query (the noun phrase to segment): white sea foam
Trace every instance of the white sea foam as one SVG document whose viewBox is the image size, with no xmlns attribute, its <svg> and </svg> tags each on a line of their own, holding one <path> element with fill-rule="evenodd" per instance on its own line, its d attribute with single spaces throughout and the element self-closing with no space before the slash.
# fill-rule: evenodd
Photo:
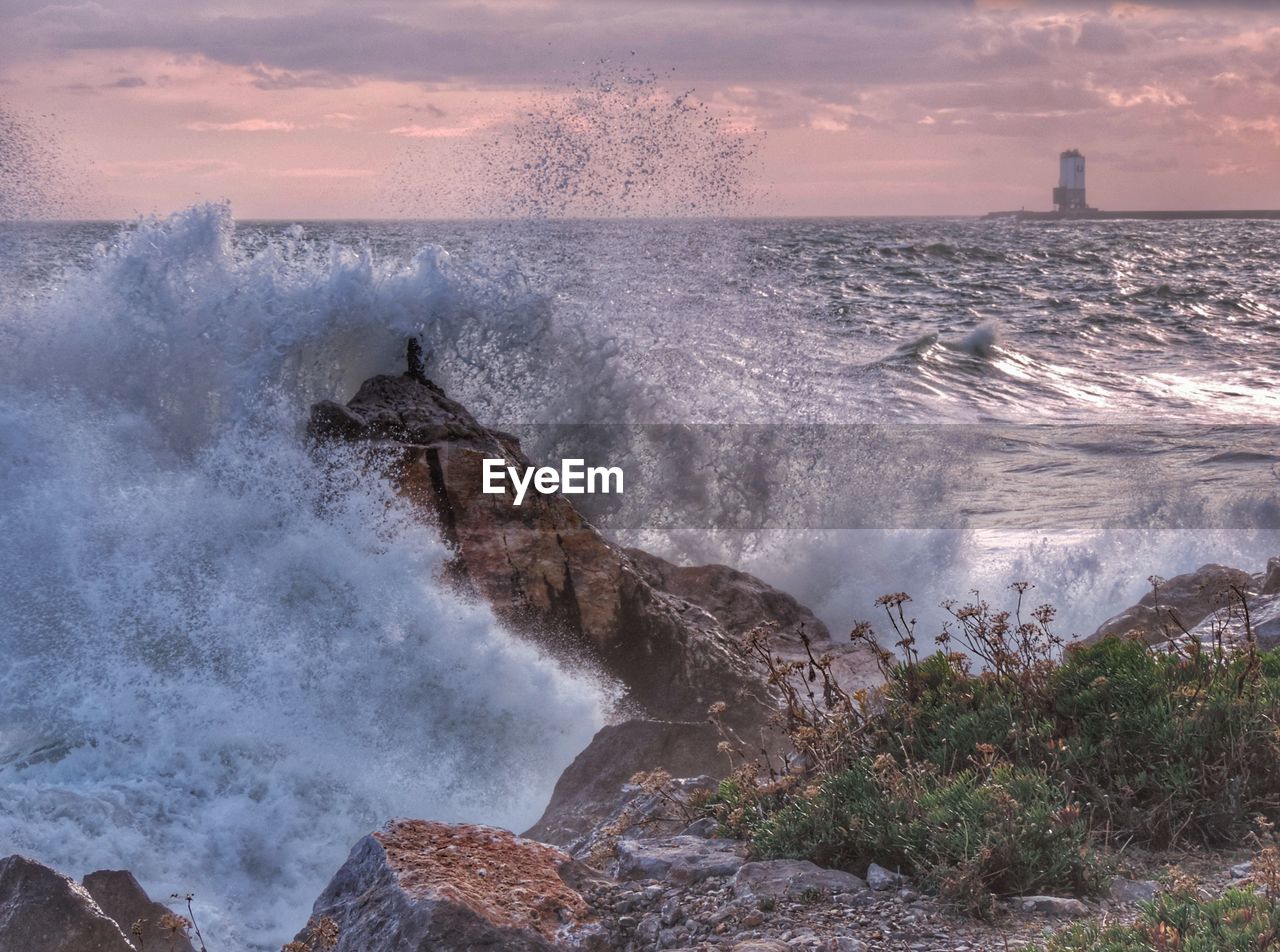
<svg viewBox="0 0 1280 952">
<path fill-rule="evenodd" d="M 434 579 L 448 552 L 411 518 L 387 486 L 339 456 L 319 466 L 299 433 L 308 400 L 347 394 L 363 375 L 393 368 L 406 331 L 446 334 L 443 324 L 485 311 L 483 297 L 507 292 L 452 274 L 446 254 L 428 249 L 403 268 L 380 270 L 367 255 L 339 250 L 317 256 L 283 241 L 249 256 L 235 253 L 228 210 L 214 205 L 141 226 L 62 289 L 3 315 L 0 363 L 0 658 L 0 854 L 23 851 L 74 875 L 99 867 L 132 868 L 154 895 L 192 890 L 212 948 L 276 947 L 304 922 L 310 904 L 356 838 L 393 815 L 484 821 L 520 829 L 537 817 L 558 774 L 602 723 L 609 692 L 587 676 L 563 670 L 502 629 L 485 607 L 464 603 Z"/>
</svg>

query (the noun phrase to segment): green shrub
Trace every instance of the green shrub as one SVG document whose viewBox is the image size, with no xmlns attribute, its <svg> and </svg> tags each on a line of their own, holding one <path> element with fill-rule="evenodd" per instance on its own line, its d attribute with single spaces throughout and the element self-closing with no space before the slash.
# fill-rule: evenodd
<svg viewBox="0 0 1280 952">
<path fill-rule="evenodd" d="M 1152 902 L 1142 904 L 1140 916 L 1133 924 L 1105 927 L 1089 924 L 1080 924 L 1067 928 L 1040 947 L 1045 952 L 1263 952 L 1280 948 L 1280 910 L 1275 901 L 1251 889 L 1230 889 L 1217 899 L 1205 899 L 1188 892 L 1162 895 Z"/>
<path fill-rule="evenodd" d="M 902 770 L 888 757 L 873 764 L 861 760 L 837 774 L 824 777 L 811 790 L 792 796 L 774 810 L 745 809 L 740 787 L 728 782 L 721 790 L 725 821 L 739 835 L 748 836 L 761 856 L 809 858 L 823 865 L 864 872 L 870 861 L 911 873 L 921 885 L 979 914 L 991 911 L 993 894 L 1037 892 L 1052 889 L 1089 890 L 1098 880 L 1098 865 L 1087 845 L 1087 832 L 1078 810 L 1040 772 L 1006 765 L 967 769 L 946 776 L 932 769 Z"/>
<path fill-rule="evenodd" d="M 1043 668 L 1036 679 L 1006 680 L 969 673 L 965 659 L 937 654 L 920 662 L 914 676 L 903 663 L 890 670 L 884 714 L 873 723 L 868 742 L 907 761 L 923 760 L 949 771 L 969 762 L 987 745 L 1015 764 L 1042 766 L 1086 811 L 1090 827 L 1109 837 L 1135 838 L 1158 848 L 1178 841 L 1225 842 L 1242 833 L 1256 814 L 1280 814 L 1280 677 L 1270 673 L 1280 664 L 1280 651 L 1261 654 L 1254 663 L 1246 653 L 1216 657 L 1207 652 L 1169 653 L 1135 641 L 1107 639 L 1068 650 L 1061 664 Z"/>
<path fill-rule="evenodd" d="M 979 911 L 989 908 L 991 894 L 1067 888 L 1085 892 L 1096 883 L 1097 866 L 1087 845 L 1137 841 L 1156 847 L 1182 842 L 1224 842 L 1240 837 L 1257 817 L 1280 819 L 1280 650 L 1261 654 L 1251 637 L 1236 651 L 1216 637 L 1210 647 L 1183 641 L 1156 647 L 1117 638 L 1065 650 L 1050 630 L 1054 610 L 1043 605 L 1024 620 L 1020 604 L 1027 586 L 1017 585 L 1018 606 L 1011 612 L 994 611 L 984 602 L 946 605 L 952 620 L 936 638 L 940 651 L 921 657 L 903 593 L 882 597 L 899 653 L 886 652 L 865 623 L 852 634 L 876 652 L 885 681 L 881 688 L 849 694 L 836 682 L 827 657 L 785 662 L 768 649 L 768 629 L 759 629 L 744 639 L 743 653 L 766 666 L 785 698 L 780 724 L 792 749 L 766 771 L 752 760 L 748 747 L 727 734 L 725 748 L 743 755 L 742 768 L 723 785 L 713 810 L 729 831 L 748 838 L 763 856 L 799 857 L 858 871 L 872 861 L 913 871 L 926 885 Z"/>
</svg>

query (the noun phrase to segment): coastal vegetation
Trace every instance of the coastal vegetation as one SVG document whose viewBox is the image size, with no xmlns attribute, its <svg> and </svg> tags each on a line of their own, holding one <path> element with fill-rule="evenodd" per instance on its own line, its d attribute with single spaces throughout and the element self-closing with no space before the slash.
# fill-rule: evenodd
<svg viewBox="0 0 1280 952">
<path fill-rule="evenodd" d="M 738 764 L 708 807 L 729 835 L 745 838 L 762 857 L 805 859 L 858 872 L 875 863 L 904 872 L 976 915 L 990 915 L 996 896 L 1058 890 L 1084 895 L 1099 893 L 1112 858 L 1132 844 L 1151 848 L 1241 843 L 1258 820 L 1273 822 L 1280 813 L 1280 651 L 1260 651 L 1246 617 L 1240 642 L 1225 637 L 1239 619 L 1228 609 L 1206 642 L 1173 628 L 1158 644 L 1115 638 L 1066 646 L 1052 630 L 1053 608 L 1023 609 L 1028 585 L 1012 585 L 1014 607 L 999 611 L 980 598 L 946 605 L 949 617 L 930 654 L 922 651 L 905 593 L 880 598 L 893 638 L 879 639 L 870 624 L 857 625 L 851 636 L 875 649 L 884 684 L 849 693 L 836 681 L 829 658 L 811 653 L 805 661 L 783 661 L 769 647 L 769 628 L 760 627 L 743 640 L 742 651 L 764 666 L 785 700 L 779 723 L 791 747 L 782 757 L 756 761 L 751 745 L 727 730 L 723 748 Z"/>
</svg>

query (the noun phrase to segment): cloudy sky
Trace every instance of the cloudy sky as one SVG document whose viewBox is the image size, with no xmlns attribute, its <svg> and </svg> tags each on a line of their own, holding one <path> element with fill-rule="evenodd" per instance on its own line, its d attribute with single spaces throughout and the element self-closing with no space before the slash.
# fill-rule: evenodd
<svg viewBox="0 0 1280 952">
<path fill-rule="evenodd" d="M 348 0 L 63 0 L 0 0 L 0 99 L 58 134 L 91 183 L 85 211 L 111 216 L 170 210 L 197 200 L 229 198 L 240 217 L 344 217 L 461 214 L 459 182 L 479 150 L 598 59 L 628 60 L 666 76 L 674 93 L 691 88 L 731 130 L 756 130 L 761 214 L 928 214 L 1047 207 L 1059 150 L 1077 146 L 1088 156 L 1090 203 L 1103 208 L 1280 207 L 1280 9 L 1269 5 L 989 2 L 899 4 L 533 0 L 379 0 L 355 5 Z"/>
</svg>

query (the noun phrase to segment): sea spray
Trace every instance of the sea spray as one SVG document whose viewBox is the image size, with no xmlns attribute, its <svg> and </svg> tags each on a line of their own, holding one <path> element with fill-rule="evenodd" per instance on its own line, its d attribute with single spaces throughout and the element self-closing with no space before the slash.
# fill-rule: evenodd
<svg viewBox="0 0 1280 952">
<path fill-rule="evenodd" d="M 304 922 L 311 901 L 357 837 L 394 815 L 489 822 L 520 829 L 537 817 L 558 774 L 603 721 L 610 690 L 585 674 L 565 671 L 501 628 L 483 606 L 461 601 L 436 579 L 448 552 L 379 479 L 336 450 L 318 459 L 300 434 L 308 402 L 318 395 L 344 397 L 362 374 L 397 368 L 391 360 L 407 331 L 484 308 L 489 288 L 449 279 L 445 254 L 429 249 L 406 267 L 382 273 L 369 256 L 334 248 L 323 262 L 284 242 L 245 256 L 236 250 L 227 209 L 214 205 L 138 226 L 64 287 L 4 316 L 0 406 L 0 579 L 0 853 L 24 852 L 73 874 L 101 867 L 131 867 L 154 895 L 193 891 L 210 939 L 221 949 L 275 947 Z"/>
</svg>

